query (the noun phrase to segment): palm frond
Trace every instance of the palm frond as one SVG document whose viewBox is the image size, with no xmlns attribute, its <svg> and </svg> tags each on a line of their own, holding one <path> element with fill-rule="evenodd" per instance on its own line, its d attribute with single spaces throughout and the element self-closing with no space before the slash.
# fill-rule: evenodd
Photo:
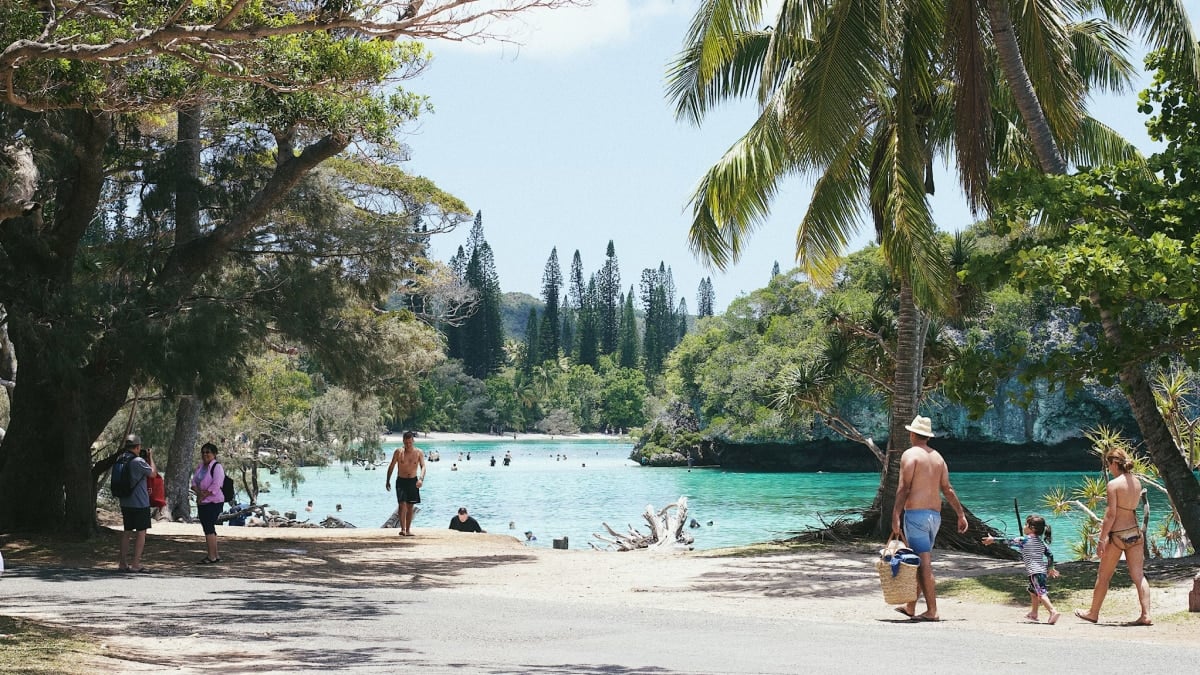
<svg viewBox="0 0 1200 675">
<path fill-rule="evenodd" d="M 1055 138 L 1060 140 L 1074 135 L 1085 110 L 1085 92 L 1083 79 L 1073 69 L 1068 27 L 1070 23 L 1061 3 L 1054 0 L 1033 0 L 1029 2 L 1015 3 L 1013 21 L 1020 38 L 1020 48 L 1029 75 Z"/>
<path fill-rule="evenodd" d="M 676 118 L 700 124 L 708 112 L 721 102 L 744 97 L 756 90 L 765 53 L 771 41 L 771 33 L 761 31 L 749 33 L 740 33 L 731 38 L 732 43 L 720 62 L 705 64 L 704 45 L 692 45 L 686 48 L 668 69 L 666 83 L 666 97 L 674 105 Z"/>
<path fill-rule="evenodd" d="M 1083 78 L 1089 88 L 1121 94 L 1129 92 L 1138 69 L 1127 57 L 1131 47 L 1130 41 L 1108 22 L 1093 18 L 1070 25 L 1070 35 L 1073 48 L 1073 67 Z"/>
<path fill-rule="evenodd" d="M 988 57 L 982 41 L 980 0 L 964 0 L 950 3 L 947 37 L 952 65 L 953 87 L 949 96 L 938 102 L 944 109 L 935 119 L 953 119 L 955 157 L 961 187 L 973 214 L 987 208 L 987 185 L 993 172 L 990 164 L 992 141 L 991 91 L 993 86 Z"/>
<path fill-rule="evenodd" d="M 740 258 L 744 239 L 765 221 L 778 188 L 779 180 L 796 169 L 793 157 L 781 132 L 775 106 L 765 109 L 746 134 L 734 144 L 706 174 L 692 196 L 693 220 L 689 233 L 689 242 L 693 251 L 720 270 Z"/>
<path fill-rule="evenodd" d="M 862 123 L 863 109 L 876 83 L 886 78 L 886 45 L 890 37 L 880 32 L 880 2 L 838 2 L 824 12 L 812 38 L 814 43 L 797 75 L 788 74 L 788 86 L 776 94 L 775 99 L 789 111 L 787 127 L 791 146 L 808 154 L 817 165 L 827 164 L 839 145 L 853 137 Z"/>
<path fill-rule="evenodd" d="M 1069 161 L 1080 166 L 1091 166 L 1132 162 L 1145 166 L 1146 160 L 1139 149 L 1113 129 L 1091 116 L 1083 118 L 1078 134 L 1062 144 L 1062 150 Z M 1149 178 L 1149 168 L 1145 169 Z"/>
<path fill-rule="evenodd" d="M 863 207 L 868 190 L 868 178 L 863 157 L 870 150 L 867 140 L 860 135 L 844 145 L 841 152 L 827 167 L 815 184 L 808 208 L 796 232 L 796 258 L 815 285 L 824 286 L 831 284 L 842 256 L 852 238 L 861 228 Z"/>
<path fill-rule="evenodd" d="M 1084 10 L 1101 8 L 1106 15 L 1123 29 L 1143 35 L 1154 50 L 1160 50 L 1186 58 L 1195 77 L 1200 81 L 1200 51 L 1197 47 L 1197 40 L 1185 4 L 1182 0 L 1092 0 L 1082 3 Z"/>
</svg>

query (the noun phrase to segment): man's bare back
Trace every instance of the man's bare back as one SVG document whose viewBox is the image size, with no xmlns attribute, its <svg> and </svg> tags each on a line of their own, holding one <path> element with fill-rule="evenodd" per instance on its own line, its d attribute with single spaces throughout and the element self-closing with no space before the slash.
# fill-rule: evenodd
<svg viewBox="0 0 1200 675">
<path fill-rule="evenodd" d="M 944 487 L 949 487 L 948 469 L 945 461 L 937 451 L 923 444 L 911 446 L 902 456 L 901 463 L 902 480 L 907 477 L 908 492 L 904 508 L 910 510 L 918 509 L 941 510 L 941 493 Z"/>
</svg>

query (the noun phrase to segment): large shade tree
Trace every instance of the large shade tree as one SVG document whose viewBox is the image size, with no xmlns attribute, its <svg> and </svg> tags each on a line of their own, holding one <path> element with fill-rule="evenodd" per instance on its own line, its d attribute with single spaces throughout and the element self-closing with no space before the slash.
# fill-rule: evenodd
<svg viewBox="0 0 1200 675">
<path fill-rule="evenodd" d="M 1183 363 L 1194 366 L 1200 353 L 1200 315 L 1194 301 L 1198 291 L 1196 270 L 1200 260 L 1200 232 L 1197 228 L 1197 177 L 1194 158 L 1200 145 L 1200 89 L 1187 62 L 1160 54 L 1151 61 L 1160 68 L 1153 87 L 1144 94 L 1143 110 L 1157 112 L 1148 125 L 1152 136 L 1168 145 L 1150 160 L 1155 176 L 1127 166 L 1106 166 L 1069 176 L 1009 176 L 996 185 L 1003 207 L 995 220 L 1019 240 L 1030 239 L 1032 225 L 1044 230 L 1035 244 L 1022 244 L 997 271 L 1011 275 L 1017 284 L 1048 288 L 1060 302 L 1078 305 L 1091 341 L 1052 353 L 1034 365 L 1036 372 L 1073 386 L 1082 372 L 1106 383 L 1120 382 L 1144 437 L 1144 444 L 1191 542 L 1200 530 L 1200 483 L 1164 416 L 1146 372 Z"/>
<path fill-rule="evenodd" d="M 318 166 L 356 143 L 385 163 L 397 157 L 396 131 L 424 108 L 421 98 L 379 85 L 418 73 L 428 57 L 419 39 L 466 39 L 486 35 L 491 20 L 532 8 L 569 4 L 571 0 L 427 0 L 423 2 L 357 0 L 341 3 L 271 0 L 224 0 L 202 3 L 135 0 L 118 4 L 0 2 L 0 299 L 17 363 L 9 432 L 0 448 L 0 529 L 65 530 L 86 535 L 94 524 L 95 476 L 89 446 L 124 402 L 131 382 L 170 374 L 174 336 L 202 336 L 203 324 L 191 324 L 200 288 L 232 251 L 255 237 L 288 193 Z M 118 187 L 122 181 L 153 183 L 151 165 L 173 147 L 200 160 L 208 173 L 181 178 L 171 192 L 184 217 L 147 219 L 135 229 L 120 221 L 125 214 L 143 208 Z M 143 133 L 157 119 L 194 115 L 204 109 L 215 132 L 209 145 L 196 146 L 194 136 L 164 141 Z M 209 184 L 230 167 L 239 167 L 246 180 Z M 197 339 L 192 344 L 198 358 L 213 343 Z M 193 369 L 201 377 L 217 370 L 202 362 Z M 193 204 L 204 188 L 210 189 L 211 203 Z"/>
<path fill-rule="evenodd" d="M 1066 19 L 1061 7 L 1042 2 L 1009 3 L 1004 0 L 987 0 L 985 9 L 993 40 L 1000 55 L 1004 78 L 1020 110 L 1023 123 L 1033 139 L 1040 167 L 1046 174 L 1059 175 L 1067 173 L 1068 165 L 1060 146 L 1062 137 L 1070 133 L 1079 115 L 1054 115 L 1048 101 L 1067 92 L 1060 89 L 1038 86 L 1034 74 L 1055 68 L 1063 70 L 1071 52 L 1059 28 Z M 1143 36 L 1150 45 L 1170 55 L 1177 65 L 1174 69 L 1177 78 L 1200 81 L 1200 50 L 1183 2 L 1179 0 L 1093 0 L 1066 5 L 1083 15 L 1100 13 L 1120 28 Z M 1168 426 L 1157 406 L 1144 363 L 1133 357 L 1120 366 L 1119 381 L 1133 412 L 1151 459 L 1163 474 L 1164 484 L 1181 513 L 1181 524 L 1194 541 L 1200 528 L 1200 517 L 1195 476 L 1178 471 L 1178 452 Z M 1112 348 L 1136 354 L 1138 346 L 1126 344 L 1120 331 L 1107 331 Z M 968 41 L 981 38 L 961 32 Z M 980 26 L 968 20 L 964 25 Z M 979 9 L 978 4 L 964 3 Z"/>
<path fill-rule="evenodd" d="M 875 505 L 879 530 L 887 526 L 895 493 L 899 457 L 908 437 L 903 427 L 917 411 L 923 381 L 922 356 L 929 312 L 947 311 L 954 296 L 946 252 L 940 248 L 927 197 L 933 191 L 932 162 L 940 155 L 957 154 L 963 188 L 979 205 L 990 166 L 1030 162 L 1020 129 L 1001 98 L 986 106 L 977 99 L 962 101 L 953 73 L 974 60 L 980 62 L 975 78 L 994 87 L 984 63 L 995 56 L 985 49 L 964 53 L 946 50 L 946 31 L 957 14 L 943 2 L 784 1 L 770 28 L 761 28 L 763 2 L 734 3 L 711 0 L 697 12 L 684 49 L 672 71 L 669 91 L 680 116 L 699 123 L 714 105 L 733 98 L 755 97 L 762 111 L 750 129 L 707 174 L 693 197 L 693 221 L 689 235 L 695 251 L 720 268 L 737 260 L 748 235 L 766 219 L 780 182 L 790 176 L 817 175 L 811 202 L 796 234 L 797 259 L 816 282 L 831 280 L 841 254 L 868 216 L 886 261 L 898 283 L 893 370 L 888 391 L 890 415 L 888 452 Z M 1082 81 L 1099 86 L 1122 82 L 1129 70 L 1110 31 L 1077 29 Z M 1132 150 L 1107 128 L 1086 119 L 1069 140 L 1073 150 L 1097 156 L 1131 156 Z M 986 115 L 988 135 L 970 122 Z"/>
</svg>

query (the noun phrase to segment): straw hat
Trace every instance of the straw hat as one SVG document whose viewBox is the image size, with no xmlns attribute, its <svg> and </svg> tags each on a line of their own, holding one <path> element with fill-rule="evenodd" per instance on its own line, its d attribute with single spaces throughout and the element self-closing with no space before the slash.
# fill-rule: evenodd
<svg viewBox="0 0 1200 675">
<path fill-rule="evenodd" d="M 932 431 L 931 418 L 917 415 L 910 424 L 903 427 L 909 431 L 928 438 L 933 438 L 936 434 Z"/>
</svg>

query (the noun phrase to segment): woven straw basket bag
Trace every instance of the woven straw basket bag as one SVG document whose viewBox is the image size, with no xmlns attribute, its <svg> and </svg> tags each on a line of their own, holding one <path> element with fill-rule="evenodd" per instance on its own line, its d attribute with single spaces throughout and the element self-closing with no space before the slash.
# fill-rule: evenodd
<svg viewBox="0 0 1200 675">
<path fill-rule="evenodd" d="M 892 604 L 904 604 L 917 601 L 918 593 L 918 574 L 919 564 L 910 564 L 906 562 L 899 562 L 897 572 L 893 574 L 892 559 L 900 549 L 907 548 L 903 541 L 893 539 L 880 552 L 880 558 L 876 560 L 875 564 L 882 588 L 885 603 Z"/>
</svg>

